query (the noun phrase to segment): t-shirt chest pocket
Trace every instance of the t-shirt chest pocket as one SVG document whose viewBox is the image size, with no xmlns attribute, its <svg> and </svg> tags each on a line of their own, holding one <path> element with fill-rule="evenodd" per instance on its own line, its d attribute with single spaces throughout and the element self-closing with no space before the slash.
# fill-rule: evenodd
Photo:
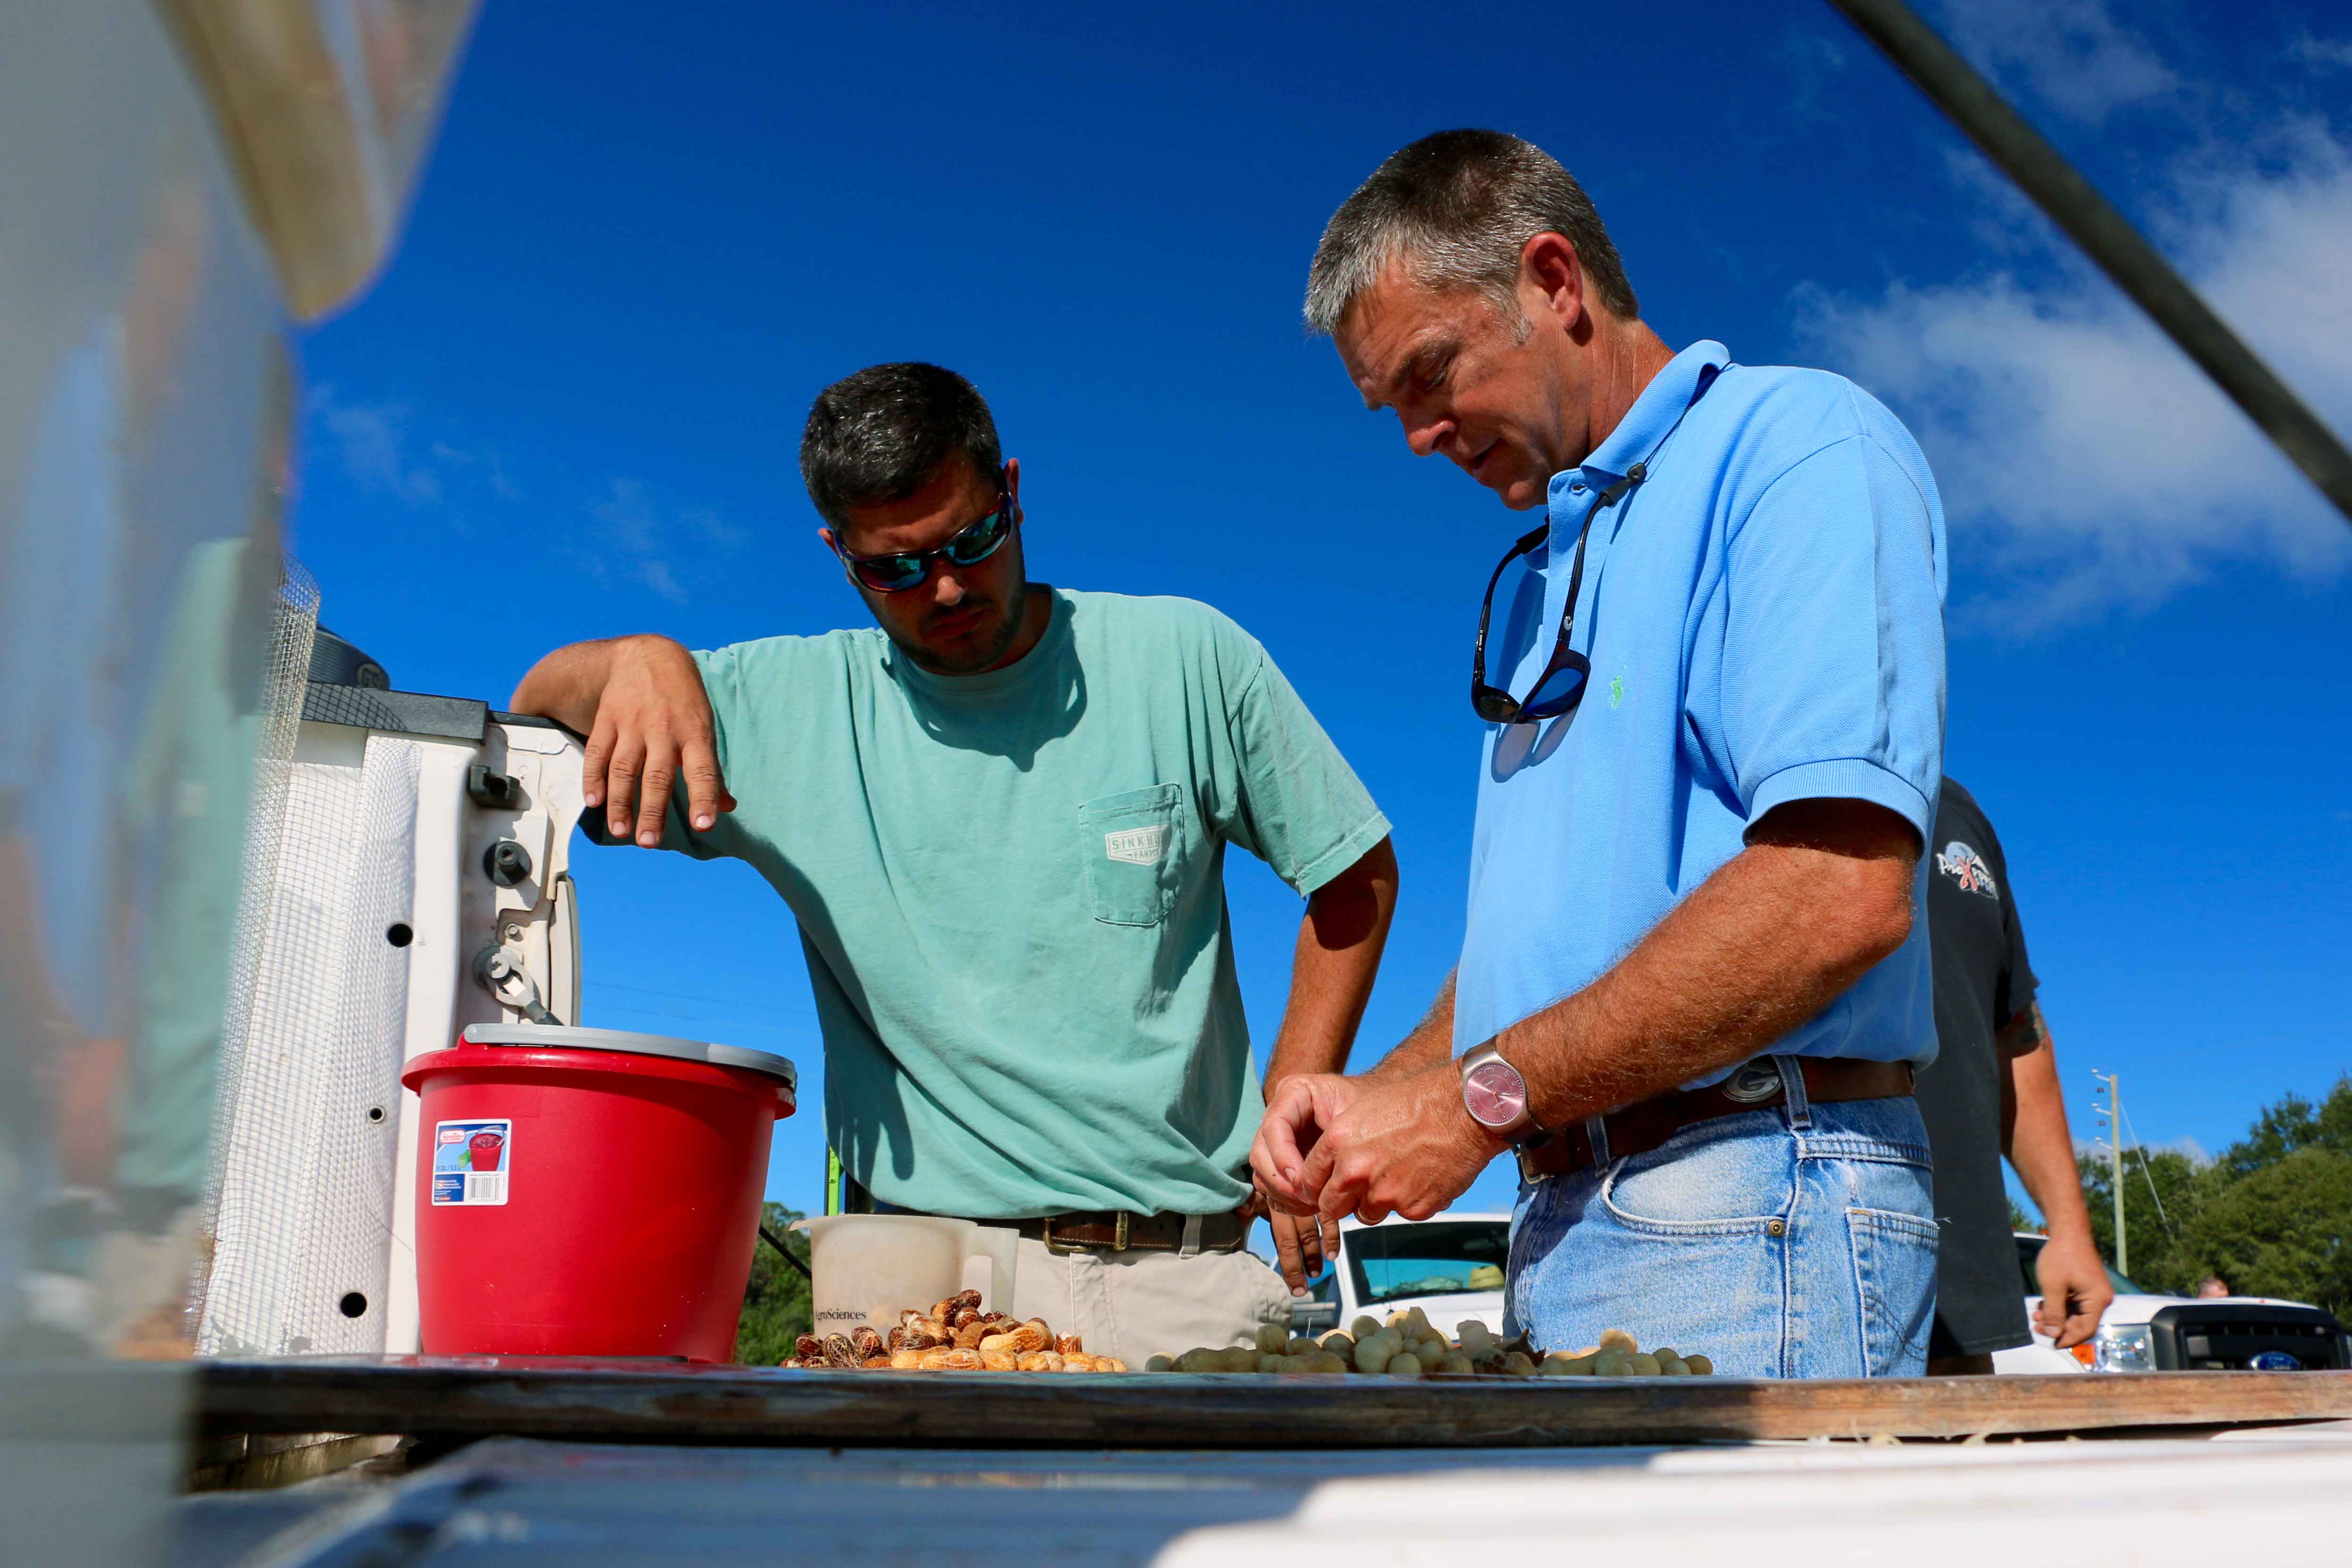
<svg viewBox="0 0 2352 1568">
<path fill-rule="evenodd" d="M 1141 926 L 1159 925 L 1169 915 L 1178 890 L 1183 846 L 1181 787 L 1171 782 L 1087 800 L 1078 811 L 1079 846 L 1095 919 L 1108 924 Z"/>
</svg>

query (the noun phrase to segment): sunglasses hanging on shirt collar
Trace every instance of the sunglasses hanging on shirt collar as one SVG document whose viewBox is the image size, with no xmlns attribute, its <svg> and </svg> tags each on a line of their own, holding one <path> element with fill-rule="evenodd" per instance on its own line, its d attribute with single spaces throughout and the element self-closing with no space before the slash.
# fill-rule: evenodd
<svg viewBox="0 0 2352 1568">
<path fill-rule="evenodd" d="M 1513 697 L 1507 690 L 1487 684 L 1484 656 L 1494 591 L 1507 565 L 1544 543 L 1551 532 L 1549 522 L 1520 538 L 1494 570 L 1483 598 L 1475 648 L 1471 699 L 1475 712 L 1485 722 L 1507 725 L 1545 720 L 1570 711 L 1580 705 L 1591 674 L 1590 661 L 1570 647 L 1572 626 L 1584 563 L 1586 541 L 1593 517 L 1601 507 L 1614 505 L 1646 477 L 1646 463 L 1636 462 L 1625 476 L 1599 493 L 1588 508 L 1580 528 L 1567 596 L 1550 659 L 1524 700 Z"/>
</svg>

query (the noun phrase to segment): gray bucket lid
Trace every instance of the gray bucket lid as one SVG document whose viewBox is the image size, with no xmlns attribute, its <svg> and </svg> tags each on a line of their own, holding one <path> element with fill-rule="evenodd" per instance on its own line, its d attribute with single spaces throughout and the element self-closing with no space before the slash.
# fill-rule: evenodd
<svg viewBox="0 0 2352 1568">
<path fill-rule="evenodd" d="M 594 1050 L 652 1055 L 755 1071 L 779 1079 L 789 1088 L 797 1091 L 797 1069 L 784 1057 L 751 1049 L 638 1032 L 590 1028 L 524 1024 L 472 1024 L 463 1030 L 461 1039 L 470 1044 Z"/>
</svg>

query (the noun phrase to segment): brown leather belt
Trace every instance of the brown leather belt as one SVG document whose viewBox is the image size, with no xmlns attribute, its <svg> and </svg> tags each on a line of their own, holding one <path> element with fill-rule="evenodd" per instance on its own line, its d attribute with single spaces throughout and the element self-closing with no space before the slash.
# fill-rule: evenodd
<svg viewBox="0 0 2352 1568">
<path fill-rule="evenodd" d="M 1022 1238 L 1043 1241 L 1050 1252 L 1066 1254 L 1081 1251 L 1183 1251 L 1188 1244 L 1200 1252 L 1229 1253 L 1244 1249 L 1252 1221 L 1232 1212 L 1196 1217 L 1165 1213 L 1146 1215 L 1122 1211 L 1076 1211 L 1051 1216 L 1016 1219 L 973 1218 L 973 1223 L 1015 1230 Z M 920 1214 L 924 1211 L 890 1207 L 883 1211 L 898 1214 Z M 1198 1230 L 1188 1239 L 1187 1228 L 1196 1223 Z"/>
<path fill-rule="evenodd" d="M 1004 1222 L 1024 1238 L 1043 1241 L 1050 1252 L 1064 1254 L 1079 1251 L 1181 1251 L 1188 1246 L 1187 1228 L 1197 1227 L 1189 1239 L 1190 1245 L 1202 1252 L 1232 1253 L 1242 1249 L 1246 1241 L 1251 1222 L 1232 1212 L 1195 1217 L 1167 1213 L 1145 1215 L 1118 1211 L 1083 1211 Z"/>
<path fill-rule="evenodd" d="M 1654 1151 L 1685 1127 L 1713 1118 L 1781 1106 L 1789 1099 L 1777 1065 L 1779 1059 L 1765 1057 L 1746 1063 L 1723 1082 L 1700 1089 L 1666 1093 L 1583 1123 L 1551 1130 L 1517 1147 L 1522 1176 L 1530 1181 L 1594 1168 L 1607 1161 Z M 1800 1057 L 1797 1061 L 1809 1103 L 1831 1103 L 1906 1096 L 1913 1092 L 1914 1071 L 1908 1063 Z M 1597 1158 L 1592 1134 L 1592 1123 L 1599 1123 L 1603 1150 Z"/>
</svg>

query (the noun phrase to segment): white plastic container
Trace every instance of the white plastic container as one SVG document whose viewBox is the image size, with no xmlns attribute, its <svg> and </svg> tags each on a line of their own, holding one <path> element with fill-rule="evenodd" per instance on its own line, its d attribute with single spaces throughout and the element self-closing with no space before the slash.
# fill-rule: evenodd
<svg viewBox="0 0 2352 1568">
<path fill-rule="evenodd" d="M 811 1218 L 799 1224 L 809 1234 L 814 1329 L 818 1334 L 846 1333 L 863 1323 L 887 1334 L 908 1308 L 924 1309 L 962 1290 L 978 1290 L 987 1309 L 1010 1311 L 1017 1232 L 962 1219 L 898 1215 L 845 1215 Z"/>
</svg>

